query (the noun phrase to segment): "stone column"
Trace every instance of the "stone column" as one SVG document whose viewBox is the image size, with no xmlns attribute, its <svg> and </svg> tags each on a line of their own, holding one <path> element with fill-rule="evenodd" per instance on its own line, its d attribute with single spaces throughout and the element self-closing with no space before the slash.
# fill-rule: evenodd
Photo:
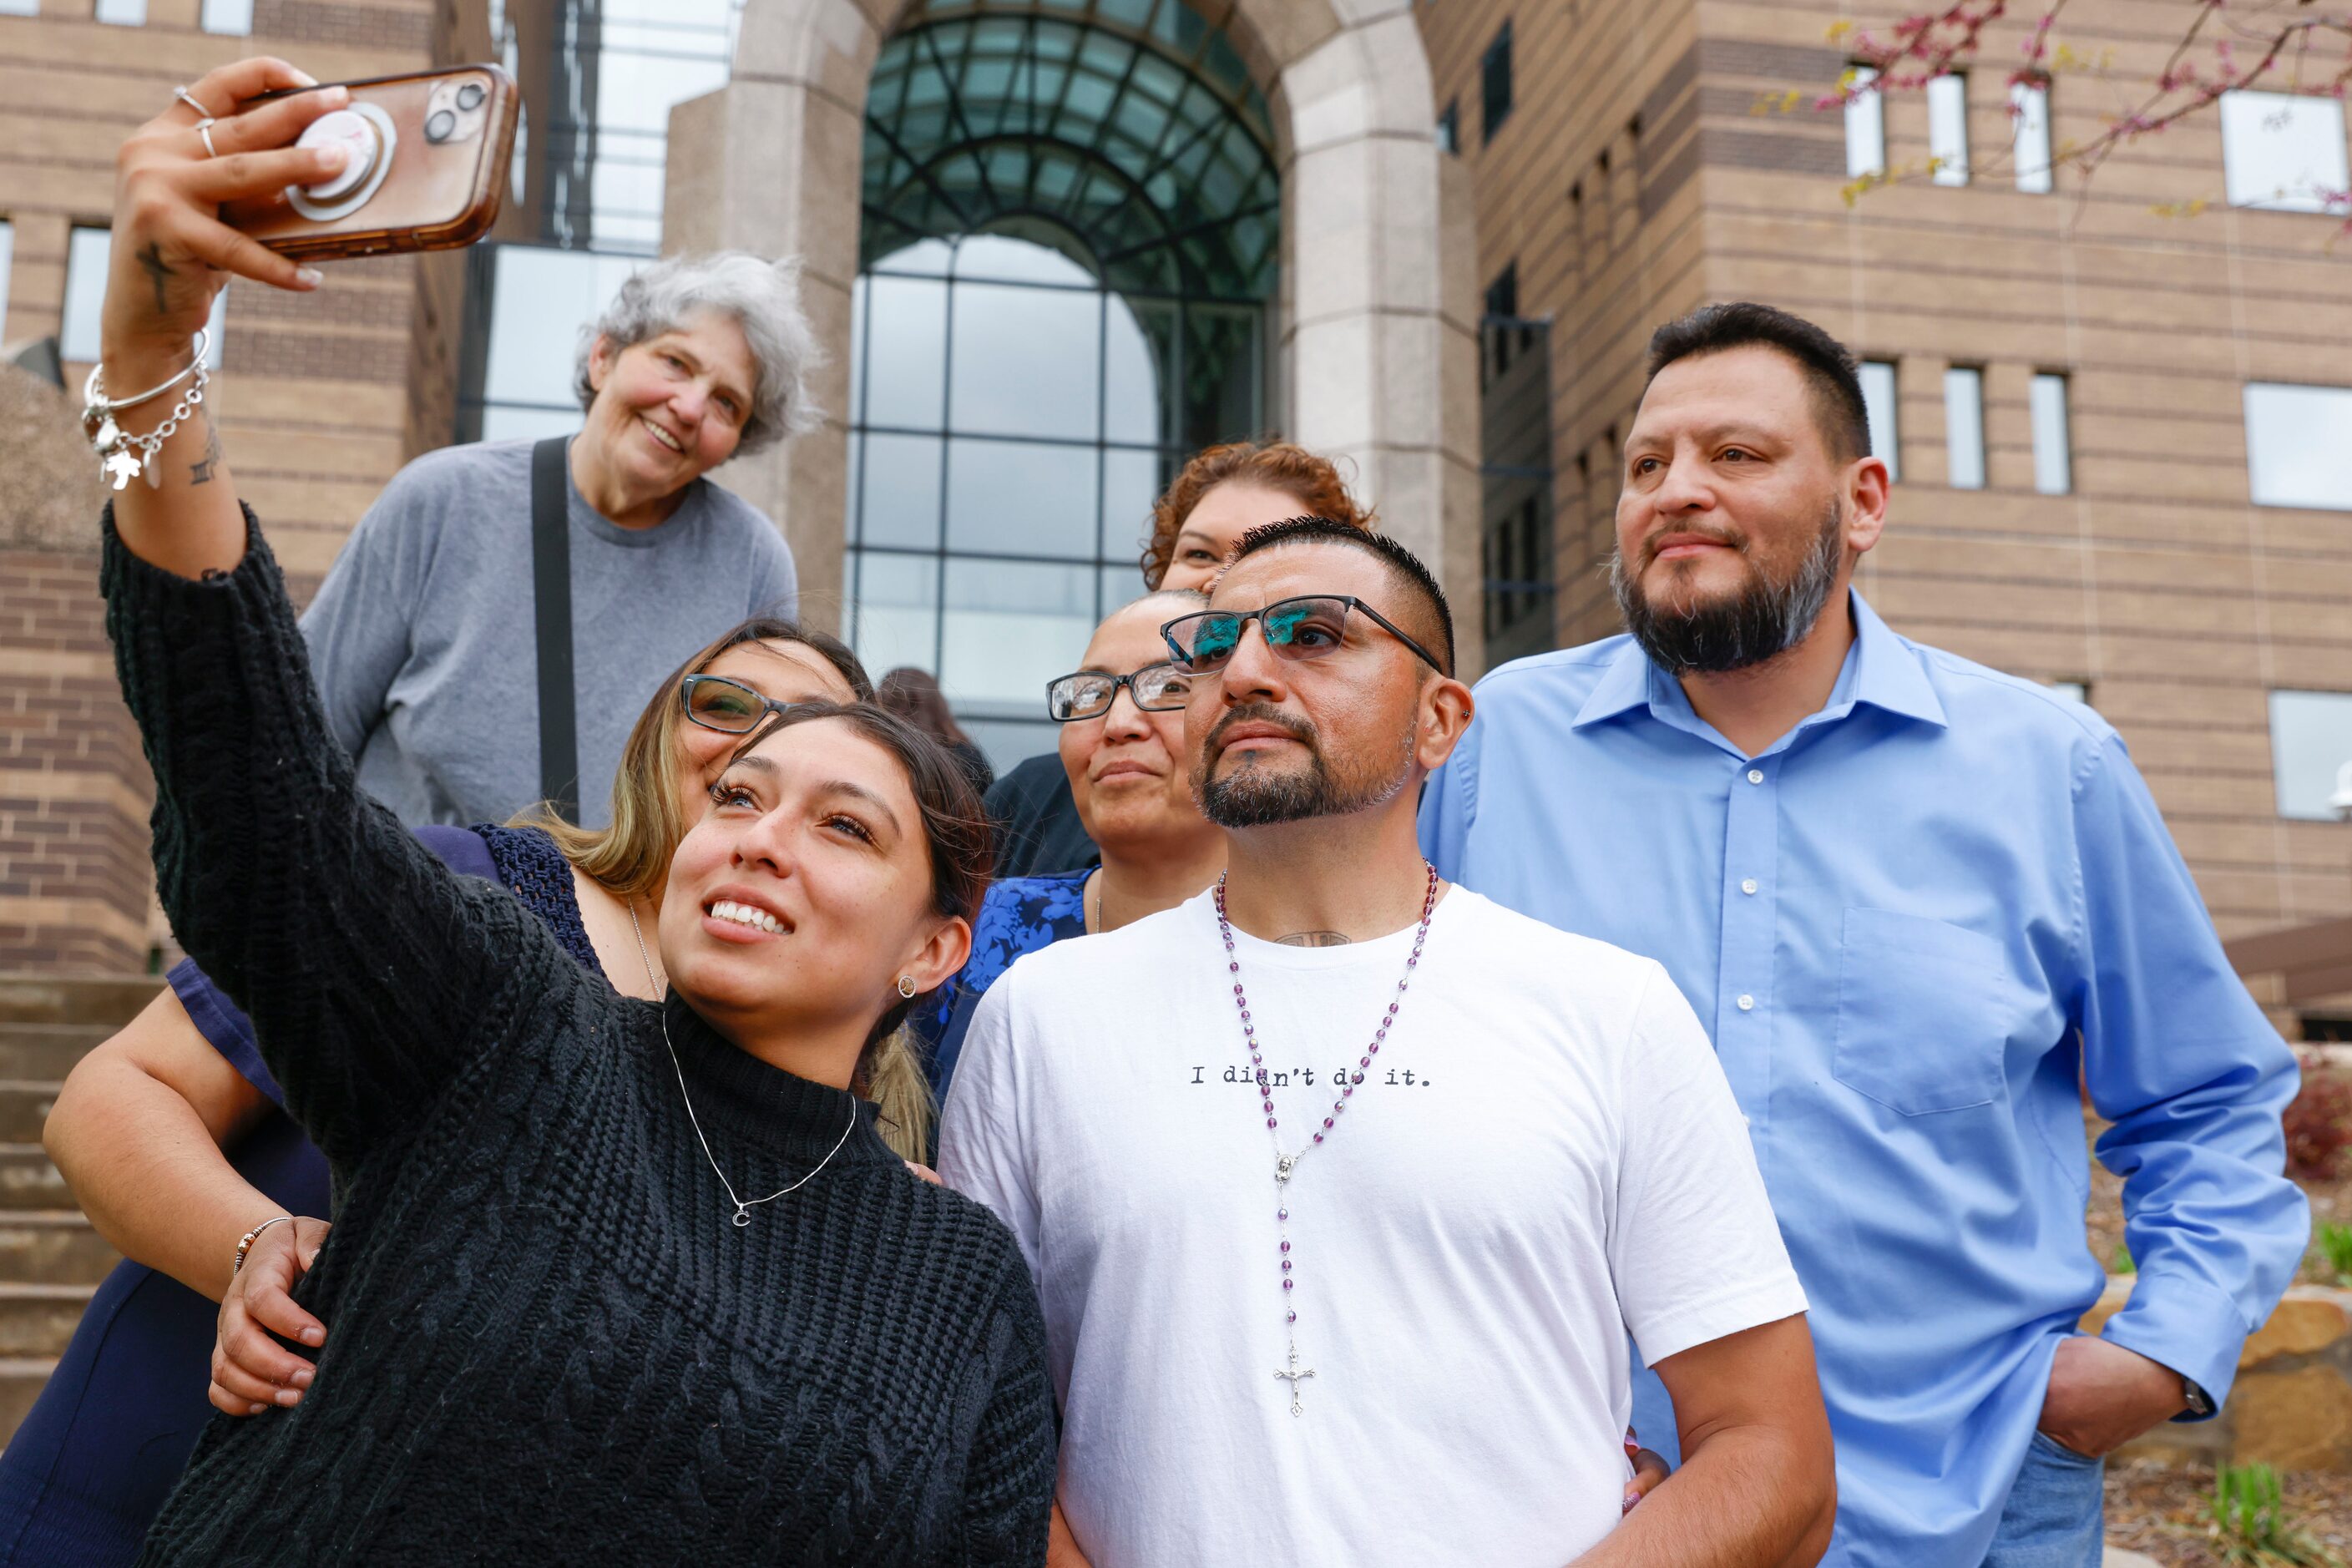
<svg viewBox="0 0 2352 1568">
<path fill-rule="evenodd" d="M 850 289 L 857 269 L 864 102 L 886 22 L 848 0 L 753 0 L 744 12 L 732 79 L 726 89 L 677 105 L 671 112 L 664 219 L 664 246 L 670 253 L 734 247 L 764 256 L 803 258 L 803 299 L 826 362 L 811 382 L 827 420 L 823 428 L 718 470 L 717 479 L 775 520 L 793 551 L 801 585 L 803 619 L 816 628 L 844 631 L 843 555 L 845 487 Z"/>
<path fill-rule="evenodd" d="M 1270 100 L 1283 142 L 1284 271 L 1281 331 L 1286 434 L 1305 446 L 1351 461 L 1360 495 L 1379 508 L 1382 528 L 1424 557 L 1454 599 L 1461 670 L 1481 669 L 1475 249 L 1467 173 L 1437 150 L 1429 64 L 1406 0 L 1362 0 L 1333 8 L 1336 28 L 1284 61 L 1273 16 L 1260 36 L 1281 72 Z M 1243 0 L 1234 21 L 1251 26 L 1276 5 Z"/>
</svg>

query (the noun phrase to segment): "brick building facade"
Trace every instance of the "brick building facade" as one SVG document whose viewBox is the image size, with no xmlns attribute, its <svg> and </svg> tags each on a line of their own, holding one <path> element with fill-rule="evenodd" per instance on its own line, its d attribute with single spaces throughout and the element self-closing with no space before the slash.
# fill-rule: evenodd
<svg viewBox="0 0 2352 1568">
<path fill-rule="evenodd" d="M 1919 92 L 1888 94 L 1882 108 L 1886 166 L 1923 173 L 1844 202 L 1850 154 L 1843 113 L 1812 109 L 1849 65 L 1828 34 L 1840 16 L 1893 20 L 1829 4 L 1628 5 L 1606 0 L 1438 0 L 1416 5 L 1441 113 L 1473 175 L 1482 281 L 1519 328 L 1488 327 L 1488 384 L 1498 386 L 1495 351 L 1532 344 L 1549 356 L 1549 514 L 1539 542 L 1556 598 L 1539 643 L 1583 641 L 1618 629 L 1606 583 L 1622 439 L 1640 397 L 1643 345 L 1654 325 L 1709 300 L 1757 298 L 1814 318 L 1864 359 L 1893 366 L 1899 477 L 1885 539 L 1862 565 L 1859 587 L 1898 630 L 2012 673 L 2078 685 L 2128 740 L 2225 936 L 2352 912 L 2352 825 L 2284 816 L 2274 784 L 2271 693 L 2352 691 L 2351 490 L 2309 507 L 2253 504 L 2244 393 L 2250 383 L 2352 384 L 2352 288 L 2337 216 L 2227 205 L 2221 133 L 2211 110 L 2118 156 L 2089 184 L 2062 167 L 2048 195 L 2018 188 L 2006 76 L 2039 6 L 1994 28 L 1965 88 L 1969 183 L 1928 180 L 1929 105 Z M 2088 142 L 2177 43 L 2186 14 L 2118 0 L 2070 6 L 2058 31 L 2084 58 L 2106 56 L 2116 81 L 2061 73 L 2049 95 L 2053 143 Z M 2035 375 L 2061 376 L 2071 430 L 2071 486 L 2059 495 L 2039 489 L 2028 390 Z M 1953 483 L 1944 373 L 1979 372 L 1983 473 L 1979 489 Z M 1509 555 L 1529 447 L 1496 453 L 1490 409 L 1486 528 Z M 2211 201 L 2197 217 L 2158 216 L 2155 205 Z"/>
<path fill-rule="evenodd" d="M 152 787 L 115 687 L 96 593 L 94 527 L 101 490 L 74 421 L 87 363 L 66 359 L 61 390 L 23 367 L 0 367 L 0 970 L 128 972 L 146 968 L 151 947 L 146 817 Z M 139 26 L 113 25 L 93 0 L 43 0 L 37 15 L 0 17 L 0 215 L 7 237 L 0 341 L 12 355 L 63 335 L 66 353 L 84 352 L 66 317 L 95 312 L 86 287 L 68 289 L 72 233 L 107 226 L 114 153 L 122 137 L 169 100 L 172 87 L 247 53 L 280 53 L 325 80 L 375 76 L 488 54 L 482 7 L 417 0 L 354 5 L 258 0 L 247 37 L 205 31 L 218 15 L 195 0 L 151 0 Z M 299 595 L 307 595 L 381 484 L 415 452 L 446 441 L 453 421 L 463 261 L 441 256 L 338 264 L 320 295 L 296 301 L 248 284 L 231 288 L 220 362 L 206 400 L 232 452 L 241 490 L 264 517 Z"/>
</svg>

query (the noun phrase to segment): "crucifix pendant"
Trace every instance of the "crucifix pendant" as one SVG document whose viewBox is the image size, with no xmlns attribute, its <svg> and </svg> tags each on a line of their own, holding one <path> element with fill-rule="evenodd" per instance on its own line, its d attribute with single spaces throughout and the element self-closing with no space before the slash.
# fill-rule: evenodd
<svg viewBox="0 0 2352 1568">
<path fill-rule="evenodd" d="M 1301 1370 L 1298 1366 L 1298 1357 L 1294 1342 L 1288 1352 L 1288 1370 L 1276 1370 L 1273 1374 L 1276 1379 L 1287 1382 L 1290 1385 L 1291 1398 L 1290 1413 L 1296 1417 L 1303 1416 L 1303 1405 L 1299 1399 L 1298 1384 L 1303 1380 L 1313 1377 L 1315 1373 L 1312 1368 Z"/>
</svg>

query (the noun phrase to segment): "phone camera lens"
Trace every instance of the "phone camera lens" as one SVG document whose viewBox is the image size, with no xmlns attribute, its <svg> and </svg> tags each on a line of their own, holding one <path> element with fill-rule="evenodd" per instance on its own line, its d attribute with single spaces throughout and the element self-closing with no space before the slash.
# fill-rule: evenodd
<svg viewBox="0 0 2352 1568">
<path fill-rule="evenodd" d="M 441 109 L 433 111 L 426 119 L 425 129 L 427 142 L 439 143 L 448 141 L 457 129 L 457 117 L 450 110 Z"/>
<path fill-rule="evenodd" d="M 478 84 L 467 83 L 460 87 L 457 94 L 457 102 L 459 110 L 470 111 L 478 108 L 484 100 L 484 90 Z"/>
</svg>

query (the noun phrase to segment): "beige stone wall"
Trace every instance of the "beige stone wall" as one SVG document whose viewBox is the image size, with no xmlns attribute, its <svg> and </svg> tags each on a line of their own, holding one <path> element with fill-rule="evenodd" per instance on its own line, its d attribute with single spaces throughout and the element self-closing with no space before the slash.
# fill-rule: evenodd
<svg viewBox="0 0 2352 1568">
<path fill-rule="evenodd" d="M 2093 701 L 2126 735 L 2225 936 L 2352 912 L 2352 826 L 2279 819 L 2274 809 L 2266 695 L 2275 688 L 2352 689 L 2352 518 L 2250 504 L 2241 395 L 2252 379 L 2352 384 L 2352 266 L 2328 217 L 2223 207 L 2219 126 L 2210 113 L 2114 159 L 2089 187 L 2066 170 L 2049 196 L 2016 192 L 2007 157 L 2006 70 L 2037 7 L 1992 31 L 1969 86 L 1973 185 L 1902 184 L 1845 205 L 1842 117 L 1754 112 L 1769 91 L 1828 91 L 1845 62 L 1825 36 L 1847 5 L 1450 0 L 1420 11 L 1440 105 L 1457 99 L 1478 214 L 1481 278 L 1517 258 L 1522 313 L 1552 315 L 1560 638 L 1574 642 L 1616 629 L 1601 579 L 1617 483 L 1614 447 L 1639 398 L 1641 347 L 1654 323 L 1708 299 L 1758 298 L 1815 318 L 1860 354 L 1898 364 L 1902 471 L 1885 542 L 1864 562 L 1861 588 L 1900 631 L 2023 676 L 2089 682 Z M 2067 10 L 2058 36 L 2126 76 L 2153 74 L 2182 19 L 2129 0 L 2087 0 Z M 1990 485 L 1978 492 L 1948 488 L 1941 379 L 1953 362 L 1984 367 Z M 2033 490 L 2026 384 L 2037 370 L 2070 375 L 2075 493 L 2044 498 Z M 1490 147 L 1479 132 L 1477 60 L 1507 16 L 1514 22 L 1517 108 Z M 2099 82 L 2062 76 L 2053 94 L 2053 139 L 2088 141 L 2116 100 Z M 1897 168 L 1926 161 L 1925 102 L 1914 94 L 1886 103 L 1888 160 Z M 2152 204 L 2201 198 L 2218 206 L 2195 219 L 2156 216 Z"/>
</svg>

